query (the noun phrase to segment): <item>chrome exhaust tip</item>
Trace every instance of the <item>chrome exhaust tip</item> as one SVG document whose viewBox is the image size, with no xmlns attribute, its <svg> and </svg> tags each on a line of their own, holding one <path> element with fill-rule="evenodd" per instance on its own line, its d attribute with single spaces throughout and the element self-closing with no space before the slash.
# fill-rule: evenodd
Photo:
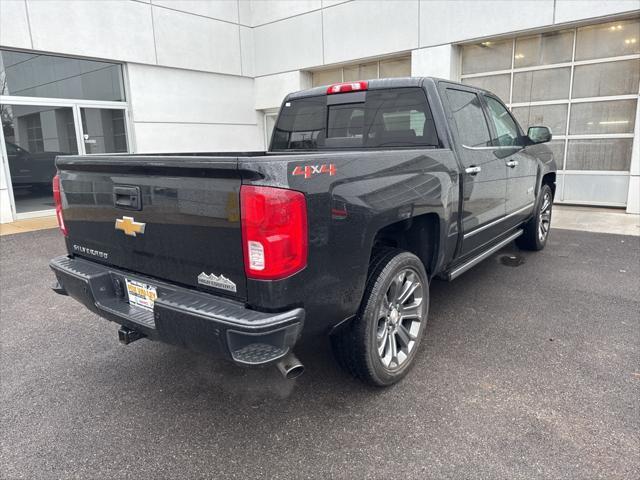
<svg viewBox="0 0 640 480">
<path fill-rule="evenodd" d="M 287 355 L 278 361 L 276 365 L 278 369 L 285 379 L 291 380 L 296 378 L 300 376 L 304 373 L 305 369 L 303 365 L 293 353 L 288 353 Z"/>
</svg>

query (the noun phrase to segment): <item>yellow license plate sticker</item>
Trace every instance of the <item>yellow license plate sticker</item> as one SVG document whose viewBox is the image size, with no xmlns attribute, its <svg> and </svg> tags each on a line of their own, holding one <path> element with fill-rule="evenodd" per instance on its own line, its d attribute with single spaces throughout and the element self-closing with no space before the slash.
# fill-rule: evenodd
<svg viewBox="0 0 640 480">
<path fill-rule="evenodd" d="M 153 312 L 154 303 L 157 298 L 156 288 L 157 287 L 133 280 L 125 279 L 128 293 L 129 303 L 132 305 L 140 307 Z"/>
</svg>

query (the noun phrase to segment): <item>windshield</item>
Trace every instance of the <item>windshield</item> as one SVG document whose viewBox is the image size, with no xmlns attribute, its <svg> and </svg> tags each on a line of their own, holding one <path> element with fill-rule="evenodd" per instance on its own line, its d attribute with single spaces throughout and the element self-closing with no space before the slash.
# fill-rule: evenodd
<svg viewBox="0 0 640 480">
<path fill-rule="evenodd" d="M 433 119 L 422 88 L 406 88 L 384 89 L 367 91 L 362 102 L 362 96 L 352 103 L 342 103 L 332 104 L 330 96 L 307 97 L 286 102 L 282 108 L 272 137 L 272 150 L 309 150 L 339 148 L 364 148 L 430 146 L 437 147 L 439 143 Z"/>
</svg>

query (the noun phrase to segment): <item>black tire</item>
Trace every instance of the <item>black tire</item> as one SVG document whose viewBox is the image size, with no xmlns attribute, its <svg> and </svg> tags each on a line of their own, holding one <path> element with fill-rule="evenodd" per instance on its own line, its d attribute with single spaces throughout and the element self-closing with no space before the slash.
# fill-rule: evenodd
<svg viewBox="0 0 640 480">
<path fill-rule="evenodd" d="M 543 183 L 536 204 L 534 215 L 524 226 L 524 233 L 515 240 L 518 247 L 524 250 L 538 251 L 544 249 L 548 239 L 551 223 L 553 200 L 553 194 L 549 185 Z"/>
<path fill-rule="evenodd" d="M 384 249 L 374 255 L 371 262 L 364 296 L 356 317 L 345 327 L 331 337 L 334 355 L 341 366 L 356 378 L 375 386 L 389 386 L 401 380 L 410 370 L 413 365 L 425 328 L 428 314 L 429 292 L 428 280 L 424 266 L 418 257 L 408 252 L 396 249 Z M 390 308 L 383 309 L 383 305 L 389 305 L 390 293 L 408 292 L 416 282 L 420 285 L 400 304 L 401 296 L 392 298 Z M 395 358 L 393 352 L 391 344 L 395 345 Z M 379 354 L 379 349 L 383 350 L 387 355 Z M 402 281 L 401 273 L 405 275 Z"/>
</svg>

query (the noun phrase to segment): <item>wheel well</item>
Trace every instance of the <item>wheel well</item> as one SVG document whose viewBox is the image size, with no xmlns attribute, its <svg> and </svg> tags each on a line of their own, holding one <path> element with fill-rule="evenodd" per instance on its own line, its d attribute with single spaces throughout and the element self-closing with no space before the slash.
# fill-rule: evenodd
<svg viewBox="0 0 640 480">
<path fill-rule="evenodd" d="M 374 239 L 373 246 L 374 252 L 377 248 L 384 247 L 393 247 L 408 251 L 419 257 L 423 263 L 428 274 L 431 275 L 435 266 L 437 248 L 439 243 L 440 223 L 438 215 L 433 213 L 418 216 L 391 224 L 378 231 Z"/>
<path fill-rule="evenodd" d="M 556 173 L 554 172 L 550 172 L 543 176 L 542 180 L 541 185 L 549 185 L 552 191 L 552 194 L 555 198 L 556 188 Z"/>
</svg>

